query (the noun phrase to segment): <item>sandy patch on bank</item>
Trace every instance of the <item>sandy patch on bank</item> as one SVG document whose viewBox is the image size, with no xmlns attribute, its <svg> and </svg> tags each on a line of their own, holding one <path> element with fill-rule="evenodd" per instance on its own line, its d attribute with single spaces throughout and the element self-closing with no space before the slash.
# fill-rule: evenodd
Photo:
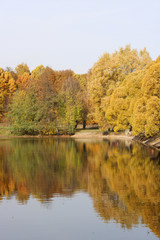
<svg viewBox="0 0 160 240">
<path fill-rule="evenodd" d="M 121 135 L 116 134 L 104 135 L 100 132 L 96 131 L 86 131 L 84 132 L 80 132 L 74 133 L 76 134 L 71 136 L 71 137 L 77 139 L 87 138 L 98 139 L 96 138 L 101 139 L 117 139 L 132 140 L 133 136 Z"/>
</svg>

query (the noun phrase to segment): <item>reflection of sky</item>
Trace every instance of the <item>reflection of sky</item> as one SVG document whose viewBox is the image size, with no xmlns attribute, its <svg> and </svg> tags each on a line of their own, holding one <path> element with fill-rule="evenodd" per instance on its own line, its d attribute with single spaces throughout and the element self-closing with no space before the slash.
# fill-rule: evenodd
<svg viewBox="0 0 160 240">
<path fill-rule="evenodd" d="M 0 205 L 0 226 L 1 238 L 4 240 L 20 240 L 37 239 L 42 240 L 46 239 L 49 240 L 53 239 L 60 240 L 70 240 L 74 239 L 79 240 L 86 239 L 115 240 L 129 240 L 135 240 L 147 239 L 152 240 L 157 239 L 149 229 L 140 224 L 136 227 L 134 227 L 130 230 L 126 229 L 122 229 L 119 224 L 117 224 L 112 221 L 108 223 L 104 223 L 103 219 L 100 218 L 94 210 L 92 206 L 92 201 L 88 194 L 82 193 L 78 193 L 72 198 L 68 198 L 56 197 L 53 201 L 48 208 L 36 200 L 31 198 L 26 205 L 19 205 L 14 198 L 9 200 L 3 200 Z"/>
<path fill-rule="evenodd" d="M 130 43 L 133 48 L 143 49 L 146 46 L 154 60 L 160 53 L 159 45 L 160 39 L 160 26 L 159 28 L 160 16 L 159 12 L 160 6 L 160 0 L 137 0 L 133 1 L 123 0 L 98 0 L 31 0 L 24 1 L 20 0 L 6 0 L 1 2 L 0 6 L 1 54 L 0 67 L 4 67 L 9 66 L 13 67 L 22 62 L 26 62 L 32 70 L 32 69 L 41 64 L 48 65 L 55 69 L 63 69 L 70 68 L 79 73 L 83 73 L 87 71 L 99 57 L 105 52 L 112 52 L 116 50 L 120 47 Z"/>
</svg>

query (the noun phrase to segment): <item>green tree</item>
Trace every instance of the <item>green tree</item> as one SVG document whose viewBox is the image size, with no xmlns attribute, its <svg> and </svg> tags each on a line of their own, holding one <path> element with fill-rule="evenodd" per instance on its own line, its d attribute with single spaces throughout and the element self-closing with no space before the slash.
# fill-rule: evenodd
<svg viewBox="0 0 160 240">
<path fill-rule="evenodd" d="M 22 90 L 17 92 L 16 93 L 13 97 L 12 102 L 10 106 L 10 110 L 9 115 L 12 125 L 12 131 L 17 134 L 35 134 L 36 132 L 36 114 L 38 106 L 37 103 L 36 97 L 34 91 L 26 91 Z"/>
<path fill-rule="evenodd" d="M 61 91 L 59 95 L 58 111 L 59 117 L 59 121 L 63 123 L 62 124 L 64 127 L 65 125 L 69 132 L 69 133 L 73 133 L 77 122 L 82 119 L 81 118 L 82 114 L 81 115 L 82 107 L 81 102 L 79 101 L 81 97 L 80 86 L 79 81 L 75 78 L 67 78 L 63 85 Z"/>
</svg>

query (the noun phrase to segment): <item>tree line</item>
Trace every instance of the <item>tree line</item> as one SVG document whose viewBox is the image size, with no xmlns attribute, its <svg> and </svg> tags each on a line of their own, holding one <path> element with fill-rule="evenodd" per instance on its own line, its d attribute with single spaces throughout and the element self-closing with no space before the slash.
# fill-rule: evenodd
<svg viewBox="0 0 160 240">
<path fill-rule="evenodd" d="M 86 74 L 76 74 L 71 70 L 56 71 L 48 67 L 41 65 L 30 71 L 28 66 L 23 63 L 17 66 L 14 71 L 10 68 L 4 69 L 0 68 L 0 121 L 9 121 L 13 134 L 42 134 L 46 135 L 63 134 L 70 134 L 74 133 L 78 123 L 83 124 L 84 129 L 86 124 L 90 124 L 97 123 L 102 131 L 106 131 L 111 130 L 116 132 L 127 129 L 130 129 L 134 135 L 144 132 L 146 136 L 152 136 L 159 133 L 160 129 L 160 56 L 153 62 L 145 48 L 139 51 L 132 49 L 128 45 L 124 48 L 121 48 L 112 54 L 106 53 L 100 58 Z"/>
</svg>

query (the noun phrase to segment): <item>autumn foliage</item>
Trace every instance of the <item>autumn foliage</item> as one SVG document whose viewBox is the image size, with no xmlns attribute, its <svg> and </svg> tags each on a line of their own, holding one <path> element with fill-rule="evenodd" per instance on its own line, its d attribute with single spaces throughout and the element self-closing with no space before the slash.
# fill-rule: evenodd
<svg viewBox="0 0 160 240">
<path fill-rule="evenodd" d="M 63 134 L 73 134 L 78 123 L 80 123 L 85 127 L 86 123 L 91 124 L 97 122 L 102 131 L 111 130 L 118 132 L 129 128 L 135 136 L 136 135 L 143 132 L 147 136 L 152 136 L 158 134 L 160 130 L 160 56 L 156 61 L 152 61 L 146 49 L 139 51 L 132 49 L 128 45 L 124 48 L 121 48 L 112 54 L 106 53 L 96 62 L 87 74 L 75 74 L 72 70 L 56 71 L 48 67 L 41 65 L 30 71 L 28 66 L 24 63 L 18 65 L 13 72 L 9 67 L 6 71 L 0 68 L 0 119 L 8 118 L 12 127 L 12 132 L 18 134 L 42 134 L 46 135 Z"/>
</svg>

